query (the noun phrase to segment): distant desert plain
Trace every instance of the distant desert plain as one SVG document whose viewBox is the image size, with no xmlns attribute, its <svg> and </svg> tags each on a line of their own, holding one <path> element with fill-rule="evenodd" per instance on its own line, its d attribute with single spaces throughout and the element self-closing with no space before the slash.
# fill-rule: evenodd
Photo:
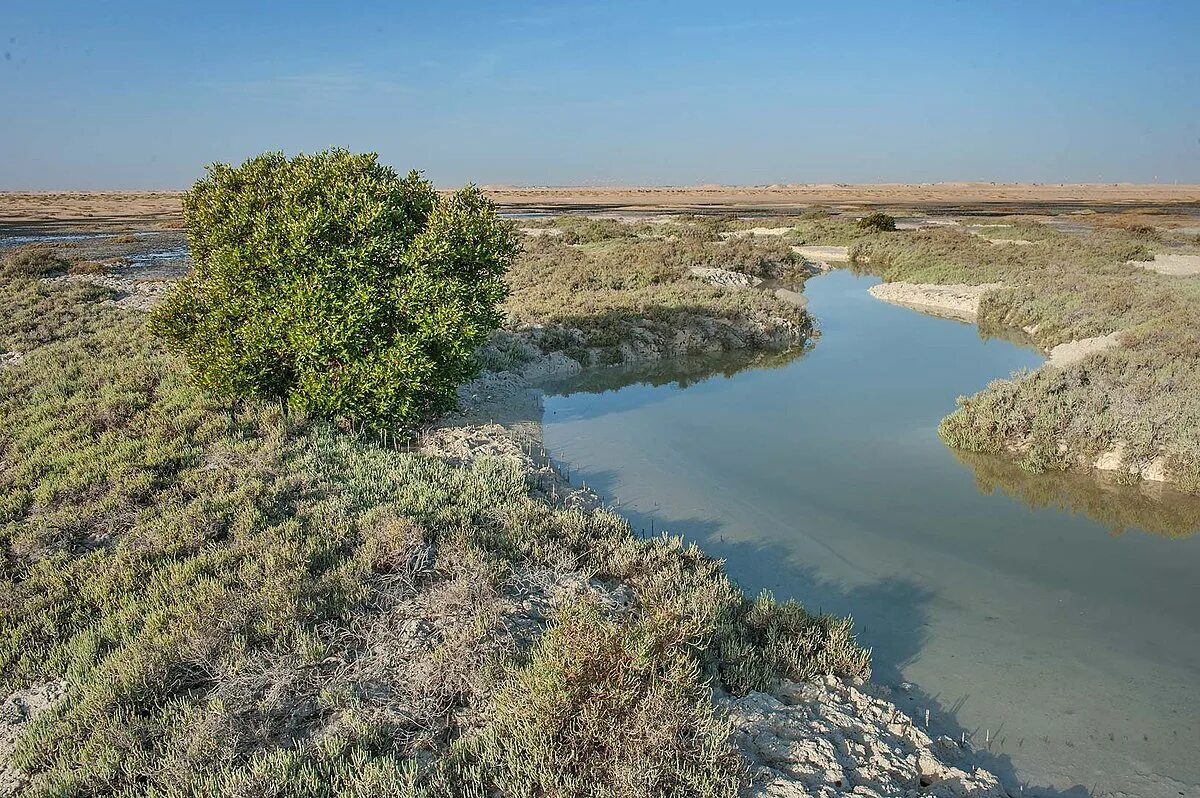
<svg viewBox="0 0 1200 798">
<path fill-rule="evenodd" d="M 483 186 L 485 191 L 504 211 L 517 212 L 635 213 L 656 211 L 703 213 L 782 213 L 815 205 L 874 208 L 907 209 L 924 212 L 971 212 L 999 214 L 1051 212 L 1144 211 L 1170 212 L 1172 206 L 1200 206 L 1200 185 L 1103 183 L 1087 184 L 946 182 L 919 184 L 810 184 L 755 186 L 623 187 L 541 187 Z M 134 222 L 180 226 L 180 191 L 44 192 L 0 192 L 0 225 L 11 228 L 28 224 L 119 228 Z"/>
</svg>

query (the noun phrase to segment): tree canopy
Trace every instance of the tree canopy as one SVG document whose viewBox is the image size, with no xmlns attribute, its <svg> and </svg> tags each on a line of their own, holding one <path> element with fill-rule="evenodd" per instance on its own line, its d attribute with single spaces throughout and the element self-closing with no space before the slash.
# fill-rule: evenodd
<svg viewBox="0 0 1200 798">
<path fill-rule="evenodd" d="M 374 155 L 335 149 L 311 155 L 262 154 L 236 167 L 217 163 L 184 196 L 183 207 L 194 266 L 151 317 L 151 329 L 185 354 L 197 384 L 215 394 L 237 400 L 257 395 L 286 402 L 290 408 L 376 427 L 411 424 L 454 407 L 457 385 L 476 373 L 474 351 L 501 322 L 499 304 L 507 294 L 503 274 L 520 249 L 513 225 L 499 218 L 493 205 L 474 185 L 442 197 L 417 171 L 402 178 Z"/>
</svg>

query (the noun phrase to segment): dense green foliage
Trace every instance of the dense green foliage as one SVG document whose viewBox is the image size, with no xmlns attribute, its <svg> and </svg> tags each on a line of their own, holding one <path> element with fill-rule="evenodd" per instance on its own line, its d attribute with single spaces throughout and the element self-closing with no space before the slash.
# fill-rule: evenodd
<svg viewBox="0 0 1200 798">
<path fill-rule="evenodd" d="M 857 221 L 858 227 L 864 231 L 873 232 L 887 232 L 896 230 L 896 222 L 894 217 L 888 214 L 880 212 L 874 212 Z"/>
<path fill-rule="evenodd" d="M 195 268 L 154 314 L 151 328 L 185 354 L 197 383 L 217 396 L 242 399 L 256 395 L 282 401 L 295 410 L 365 422 L 370 426 L 407 425 L 444 411 L 455 403 L 455 387 L 474 372 L 473 352 L 502 321 L 497 307 L 504 297 L 503 273 L 519 247 L 510 225 L 498 219 L 493 205 L 473 186 L 442 199 L 415 171 L 402 179 L 371 156 L 336 150 L 288 159 L 279 153 L 264 154 L 235 167 L 218 163 L 184 196 L 183 209 Z"/>
<path fill-rule="evenodd" d="M 66 695 L 25 729 L 11 763 L 30 778 L 22 795 L 520 795 L 532 787 L 556 795 L 671 793 L 732 796 L 739 765 L 706 697 L 712 682 L 740 691 L 821 672 L 866 676 L 867 660 L 844 621 L 810 615 L 792 603 L 746 599 L 715 562 L 674 538 L 639 539 L 614 513 L 562 510 L 533 499 L 518 467 L 486 457 L 465 468 L 384 445 L 375 436 L 340 432 L 327 422 L 251 398 L 234 418 L 225 402 L 193 386 L 183 359 L 148 333 L 141 317 L 110 302 L 103 288 L 18 277 L 0 282 L 0 350 L 25 353 L 24 359 L 0 370 L 0 693 L 61 679 Z M 513 605 L 530 581 L 566 568 L 630 590 L 629 606 L 601 613 L 592 605 L 566 606 L 552 631 L 528 648 Z"/>
</svg>

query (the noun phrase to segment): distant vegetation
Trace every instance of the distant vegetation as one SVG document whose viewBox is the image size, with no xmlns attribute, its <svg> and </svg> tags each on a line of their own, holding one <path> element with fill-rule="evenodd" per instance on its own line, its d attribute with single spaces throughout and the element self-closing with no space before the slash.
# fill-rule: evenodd
<svg viewBox="0 0 1200 798">
<path fill-rule="evenodd" d="M 333 150 L 310 156 L 261 155 L 237 167 L 217 163 L 182 199 L 195 271 L 179 282 L 151 319 L 151 329 L 185 354 L 197 383 L 215 395 L 236 400 L 256 396 L 282 401 L 291 409 L 378 427 L 411 425 L 450 409 L 456 401 L 456 386 L 474 374 L 474 351 L 502 321 L 498 306 L 506 294 L 502 275 L 518 251 L 517 236 L 479 191 L 471 187 L 442 199 L 415 171 L 403 179 L 372 156 Z"/>
<path fill-rule="evenodd" d="M 504 305 L 510 329 L 535 325 L 547 328 L 539 338 L 544 351 L 562 351 L 586 364 L 622 362 L 621 344 L 637 343 L 645 334 L 666 341 L 706 320 L 722 320 L 738 328 L 707 325 L 708 336 L 694 336 L 691 345 L 697 353 L 745 346 L 738 338 L 748 335 L 770 336 L 787 326 L 806 332 L 811 324 L 806 313 L 768 291 L 714 286 L 690 275 L 691 267 L 715 267 L 763 277 L 788 277 L 799 283 L 808 276 L 802 260 L 782 240 L 763 241 L 748 237 L 722 242 L 719 237 L 678 235 L 684 225 L 654 225 L 653 236 L 630 238 L 618 221 L 611 225 L 587 226 L 589 243 L 581 245 L 566 244 L 566 235 L 541 234 L 527 237 L 524 254 L 511 266 L 507 278 L 510 294 Z M 577 222 L 569 220 L 540 229 L 573 231 Z"/>
<path fill-rule="evenodd" d="M 860 229 L 870 232 L 887 232 L 896 230 L 896 222 L 894 217 L 885 213 L 880 212 L 876 212 L 868 215 L 859 220 L 857 224 Z"/>
</svg>

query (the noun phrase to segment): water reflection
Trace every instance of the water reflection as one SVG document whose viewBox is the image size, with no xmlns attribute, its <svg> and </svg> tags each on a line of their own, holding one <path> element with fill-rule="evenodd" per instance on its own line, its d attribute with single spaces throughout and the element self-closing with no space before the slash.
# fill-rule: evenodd
<svg viewBox="0 0 1200 798">
<path fill-rule="evenodd" d="M 805 288 L 824 333 L 811 350 L 758 357 L 701 358 L 594 372 L 548 388 L 543 421 L 547 445 L 639 529 L 678 532 L 728 563 L 729 573 L 748 590 L 769 589 L 819 610 L 854 615 L 863 643 L 873 647 L 876 675 L 884 683 L 917 685 L 896 695 L 902 705 L 948 715 L 936 730 L 992 741 L 987 763 L 1016 792 L 1024 779 L 1083 795 L 1092 784 L 1134 795 L 1190 795 L 1200 770 L 1178 743 L 1200 734 L 1196 686 L 1200 673 L 1200 629 L 1195 622 L 1200 536 L 1178 537 L 1190 524 L 1189 502 L 1152 502 L 1157 486 L 1117 485 L 1089 474 L 1025 475 L 1011 461 L 952 453 L 936 436 L 937 421 L 953 409 L 953 396 L 981 389 L 990 380 L 1041 363 L 1034 351 L 978 334 L 973 326 L 936 319 L 875 301 L 865 291 L 873 280 L 841 272 L 810 281 Z M 1171 532 L 1177 536 L 1134 534 L 1106 537 L 1117 526 Z"/>
<path fill-rule="evenodd" d="M 1033 509 L 1052 508 L 1072 514 L 1084 514 L 1118 534 L 1131 528 L 1171 537 L 1188 537 L 1200 529 L 1200 498 L 1181 493 L 1162 483 L 1144 481 L 1136 484 L 1121 484 L 1114 475 L 1103 472 L 1061 472 L 1029 473 L 1006 456 L 962 451 L 954 451 L 958 460 L 973 470 L 977 489 L 987 496 L 998 491 L 1021 500 Z"/>
<path fill-rule="evenodd" d="M 744 371 L 782 368 L 795 361 L 811 349 L 812 342 L 778 351 L 736 352 L 675 358 L 667 360 L 591 369 L 576 375 L 551 379 L 539 385 L 545 394 L 555 396 L 583 393 L 596 394 L 619 390 L 628 386 L 643 385 L 655 387 L 672 386 L 685 389 L 717 377 L 729 378 Z"/>
<path fill-rule="evenodd" d="M 1103 472 L 1057 472 L 1031 473 L 1021 468 L 1011 457 L 952 449 L 957 460 L 973 472 L 977 489 L 986 496 L 998 492 L 1021 500 L 1032 509 L 1053 508 L 1066 513 L 1086 515 L 1118 535 L 1132 528 L 1169 537 L 1187 537 L 1200 530 L 1200 497 L 1186 495 L 1160 482 L 1121 483 L 1116 476 Z M 783 368 L 810 352 L 811 344 L 777 352 L 734 353 L 692 357 L 590 370 L 578 375 L 548 381 L 540 387 L 546 395 L 603 394 L 634 386 L 689 388 L 717 378 L 729 379 L 744 371 Z M 576 418 L 617 409 L 622 405 L 574 405 L 571 413 Z M 1029 340 L 1020 330 L 1004 336 L 990 330 L 983 338 L 999 338 L 1020 344 Z M 640 405 L 648 401 L 645 394 L 629 398 Z"/>
</svg>

